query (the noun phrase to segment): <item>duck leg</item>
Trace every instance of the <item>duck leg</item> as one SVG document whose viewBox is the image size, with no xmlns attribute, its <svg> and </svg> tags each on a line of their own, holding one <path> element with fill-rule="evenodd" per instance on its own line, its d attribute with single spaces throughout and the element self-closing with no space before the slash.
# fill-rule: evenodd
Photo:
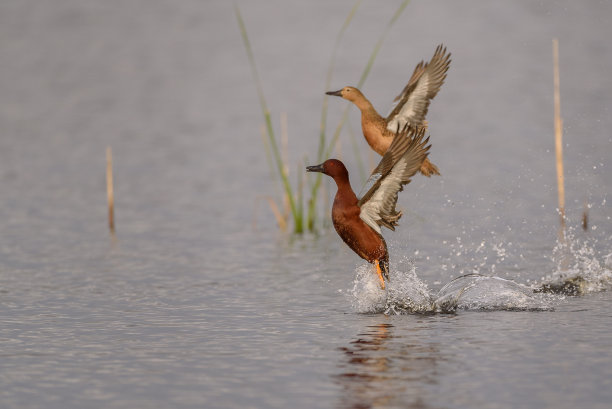
<svg viewBox="0 0 612 409">
<path fill-rule="evenodd" d="M 383 276 L 382 270 L 381 269 L 379 260 L 375 260 L 375 264 L 378 277 L 380 281 L 380 285 L 383 290 L 385 289 L 385 282 Z"/>
</svg>

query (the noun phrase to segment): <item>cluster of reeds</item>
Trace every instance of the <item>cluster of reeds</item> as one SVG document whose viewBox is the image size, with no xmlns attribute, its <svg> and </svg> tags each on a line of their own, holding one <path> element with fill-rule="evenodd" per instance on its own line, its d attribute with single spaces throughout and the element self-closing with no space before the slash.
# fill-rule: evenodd
<svg viewBox="0 0 612 409">
<path fill-rule="evenodd" d="M 287 220 L 290 216 L 293 221 L 293 232 L 302 234 L 305 230 L 314 231 L 319 223 L 317 213 L 317 203 L 321 189 L 322 179 L 322 174 L 317 173 L 315 181 L 309 185 L 309 194 L 306 213 L 304 207 L 305 199 L 303 193 L 303 172 L 298 171 L 297 185 L 294 187 L 289 179 L 287 157 L 281 154 L 278 141 L 275 135 L 270 113 L 268 109 L 246 28 L 238 7 L 234 9 L 256 86 L 265 125 L 265 141 L 269 159 L 281 185 L 284 195 L 282 200 L 287 206 L 279 206 L 276 200 L 269 197 L 268 201 L 281 229 L 285 229 L 289 226 Z M 323 91 L 329 90 L 334 69 L 336 56 L 340 41 L 362 1 L 358 0 L 351 9 L 335 40 L 324 89 L 322 91 L 323 99 L 320 126 L 320 132 L 316 163 L 320 163 L 329 158 L 337 144 L 339 137 L 348 117 L 350 104 L 347 104 L 342 116 L 335 129 L 331 138 L 327 138 L 327 120 L 328 98 Z M 365 82 L 388 32 L 397 20 L 410 0 L 404 0 L 395 12 L 383 31 L 372 51 L 356 87 L 361 88 Z M 356 156 L 361 175 L 365 176 L 363 162 L 356 149 Z M 287 141 L 286 135 L 284 132 L 282 141 Z M 305 166 L 300 166 L 301 171 Z"/>
</svg>

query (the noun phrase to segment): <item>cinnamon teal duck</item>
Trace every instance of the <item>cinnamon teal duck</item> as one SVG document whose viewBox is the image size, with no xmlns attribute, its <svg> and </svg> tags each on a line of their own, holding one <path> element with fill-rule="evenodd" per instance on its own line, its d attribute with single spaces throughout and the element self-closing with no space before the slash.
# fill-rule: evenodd
<svg viewBox="0 0 612 409">
<path fill-rule="evenodd" d="M 348 172 L 343 163 L 336 159 L 330 159 L 319 165 L 306 167 L 307 172 L 321 172 L 333 178 L 337 186 L 337 190 L 332 209 L 332 220 L 337 233 L 348 246 L 362 258 L 375 265 L 381 288 L 385 290 L 385 280 L 389 280 L 389 260 L 387 246 L 381 231 L 381 225 L 394 231 L 403 212 L 395 209 L 399 193 L 420 168 L 423 162 L 427 158 L 430 145 L 427 145 L 429 138 L 424 140 L 425 127 L 417 128 L 406 125 L 392 142 L 383 157 L 366 182 L 358 198 L 351 187 Z"/>
<path fill-rule="evenodd" d="M 398 130 L 403 128 L 407 124 L 414 126 L 427 126 L 425 119 L 431 99 L 435 97 L 444 81 L 451 62 L 450 55 L 443 45 L 439 45 L 436 49 L 432 58 L 428 63 L 421 61 L 416 67 L 408 83 L 394 101 L 396 105 L 389 115 L 385 118 L 378 114 L 371 103 L 358 88 L 348 86 L 336 91 L 327 92 L 328 95 L 339 96 L 354 103 L 361 110 L 361 121 L 363 134 L 370 147 L 381 155 L 385 154 Z M 426 176 L 434 174 L 440 174 L 436 166 L 426 158 L 419 171 Z"/>
</svg>

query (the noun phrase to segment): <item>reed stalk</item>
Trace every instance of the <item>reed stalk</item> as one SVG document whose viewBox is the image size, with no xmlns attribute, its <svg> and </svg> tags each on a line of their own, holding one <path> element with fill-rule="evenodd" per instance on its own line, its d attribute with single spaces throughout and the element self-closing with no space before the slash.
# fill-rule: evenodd
<svg viewBox="0 0 612 409">
<path fill-rule="evenodd" d="M 304 160 L 302 163 L 298 162 L 297 167 L 297 201 L 299 217 L 303 219 L 304 213 L 304 208 L 303 204 L 304 200 L 304 170 L 307 165 Z"/>
<path fill-rule="evenodd" d="M 272 154 L 269 146 L 267 134 L 265 126 L 262 124 L 260 128 L 260 132 L 266 156 L 266 161 L 268 165 L 269 169 L 270 177 L 273 178 L 275 177 L 275 172 L 276 172 L 274 163 L 272 158 Z"/>
<path fill-rule="evenodd" d="M 346 29 L 352 20 L 362 1 L 356 1 L 344 22 L 336 38 L 333 48 L 329 66 L 327 72 L 325 84 L 325 90 L 330 88 L 332 76 L 334 70 L 337 53 L 340 41 L 343 36 Z M 324 94 L 321 116 L 319 145 L 317 159 L 319 161 L 323 161 L 323 157 L 326 137 L 326 129 L 329 95 Z"/>
<path fill-rule="evenodd" d="M 235 12 L 253 76 L 255 80 L 260 104 L 264 118 L 269 144 L 271 148 L 274 160 L 279 177 L 289 201 L 289 204 L 294 223 L 294 233 L 303 233 L 303 219 L 299 214 L 295 199 L 293 195 L 292 188 L 280 152 L 273 128 L 270 113 L 265 99 L 261 82 L 256 66 L 254 57 L 244 22 L 237 6 L 235 6 Z"/>
<path fill-rule="evenodd" d="M 112 158 L 112 151 L 109 145 L 106 150 L 106 160 L 107 164 L 106 169 L 107 194 L 108 212 L 108 217 L 109 229 L 112 235 L 115 233 L 114 210 L 114 194 L 113 181 Z"/>
<path fill-rule="evenodd" d="M 286 216 L 285 218 L 283 214 L 280 210 L 273 198 L 269 197 L 265 197 L 268 202 L 269 206 L 273 213 L 276 219 L 278 225 L 281 230 L 282 231 L 286 231 L 287 227 Z"/>
<path fill-rule="evenodd" d="M 404 0 L 393 15 L 382 34 L 379 38 L 371 54 L 356 87 L 361 88 L 365 82 L 388 33 L 403 11 L 408 4 L 410 0 Z M 341 131 L 348 118 L 349 110 L 352 104 L 347 104 L 344 110 L 340 121 L 336 127 L 332 138 L 329 144 L 325 145 L 326 141 L 324 130 L 326 114 L 322 116 L 322 127 L 318 157 L 319 163 L 329 158 L 334 147 L 339 137 Z M 314 225 L 316 217 L 316 201 L 322 178 L 322 174 L 318 173 L 315 182 L 312 186 L 307 218 L 307 225 L 309 230 L 314 230 Z M 337 45 L 344 30 L 352 18 L 354 13 L 360 2 L 358 2 L 351 11 L 337 38 L 332 58 L 332 63 L 334 62 Z M 324 99 L 324 110 L 327 111 L 327 94 Z M 326 84 L 327 90 L 330 84 Z M 334 65 L 330 65 L 331 70 Z"/>
<path fill-rule="evenodd" d="M 380 36 L 373 50 L 363 71 L 357 86 L 357 88 L 362 88 L 368 76 L 385 39 L 388 33 L 403 11 L 408 4 L 410 0 L 404 0 L 396 11 Z M 325 157 L 328 158 L 331 154 L 333 148 L 348 117 L 349 110 L 353 104 L 347 104 L 340 121 L 337 126 L 332 139 L 325 152 Z"/>
<path fill-rule="evenodd" d="M 304 232 L 304 221 L 306 221 L 306 228 L 311 231 L 315 230 L 316 216 L 316 202 L 321 185 L 322 175 L 317 173 L 314 183 L 308 185 L 310 195 L 306 220 L 304 220 L 303 194 L 304 184 L 301 172 L 303 165 L 298 171 L 297 196 L 294 196 L 292 186 L 289 180 L 287 151 L 288 141 L 286 132 L 287 126 L 286 116 L 281 117 L 281 148 L 275 136 L 270 113 L 264 96 L 263 89 L 244 22 L 237 6 L 235 6 L 235 12 L 251 70 L 256 84 L 257 92 L 264 119 L 265 125 L 263 132 L 268 162 L 277 174 L 284 191 L 284 200 L 288 205 L 294 224 L 294 233 L 300 233 Z M 329 96 L 325 95 L 323 101 L 317 159 L 319 164 L 329 158 L 348 116 L 350 105 L 346 107 L 339 123 L 335 130 L 332 140 L 328 143 L 326 135 L 328 100 Z M 387 34 L 409 2 L 405 0 L 401 4 L 392 17 L 375 46 L 371 54 L 357 86 L 362 87 L 370 71 Z M 357 0 L 350 11 L 336 38 L 326 78 L 325 89 L 329 89 L 335 65 L 336 57 L 340 41 L 363 0 Z M 268 199 L 269 204 L 280 226 L 286 226 L 286 221 L 274 200 Z M 363 161 L 356 150 L 355 154 L 358 158 L 360 167 L 363 167 Z"/>
<path fill-rule="evenodd" d="M 553 38 L 553 65 L 554 87 L 554 115 L 555 137 L 556 166 L 557 176 L 558 198 L 558 203 L 560 218 L 560 227 L 559 236 L 564 242 L 565 236 L 565 199 L 564 176 L 562 130 L 562 123 L 560 103 L 560 89 L 559 66 L 559 49 L 558 38 Z"/>
<path fill-rule="evenodd" d="M 329 89 L 335 65 L 337 53 L 339 47 L 340 41 L 362 2 L 361 0 L 355 2 L 336 37 L 333 48 L 329 66 L 327 72 L 325 84 L 325 90 Z M 326 133 L 329 95 L 324 94 L 321 114 L 319 143 L 317 157 L 317 163 L 322 163 L 325 159 Z M 315 182 L 311 187 L 311 195 L 308 202 L 307 227 L 309 231 L 313 231 L 315 227 L 316 218 L 316 205 L 317 195 L 322 179 L 322 174 L 317 173 L 315 177 Z"/>
<path fill-rule="evenodd" d="M 280 119 L 281 141 L 281 157 L 283 164 L 285 174 L 289 177 L 289 166 L 288 168 L 289 160 L 289 155 L 288 118 L 286 112 L 281 112 Z"/>
</svg>

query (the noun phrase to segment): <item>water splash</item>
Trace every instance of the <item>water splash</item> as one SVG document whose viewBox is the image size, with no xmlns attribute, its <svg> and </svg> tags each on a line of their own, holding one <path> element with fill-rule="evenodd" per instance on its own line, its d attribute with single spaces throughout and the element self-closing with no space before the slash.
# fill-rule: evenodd
<svg viewBox="0 0 612 409">
<path fill-rule="evenodd" d="M 542 278 L 541 282 L 533 286 L 534 291 L 556 293 L 575 296 L 612 289 L 612 253 L 603 257 L 603 264 L 599 261 L 595 247 L 596 243 L 593 238 L 581 236 L 576 237 L 575 230 L 571 229 L 567 232 L 565 241 L 558 242 L 553 251 L 553 258 L 556 267 L 554 271 Z"/>
<path fill-rule="evenodd" d="M 532 288 L 498 277 L 490 277 L 477 274 L 468 274 L 457 278 L 448 283 L 435 296 L 429 289 L 426 284 L 417 277 L 414 265 L 409 272 L 392 271 L 386 290 L 381 290 L 377 277 L 369 265 L 363 265 L 357 268 L 353 288 L 349 293 L 353 307 L 359 313 L 383 313 L 391 315 L 418 313 L 449 313 L 457 309 L 482 310 L 551 310 L 558 297 L 547 294 L 537 294 Z"/>
<path fill-rule="evenodd" d="M 390 270 L 390 279 L 387 283 L 385 291 L 380 288 L 379 281 L 371 265 L 367 264 L 357 267 L 352 289 L 349 293 L 350 300 L 354 309 L 361 313 L 379 313 L 392 314 L 433 312 L 435 308 L 427 285 L 416 276 L 416 269 L 413 265 L 410 270 L 406 272 L 395 270 Z"/>
<path fill-rule="evenodd" d="M 512 264 L 514 256 L 507 251 L 513 247 L 511 242 L 483 241 L 477 246 L 465 246 L 461 238 L 457 236 L 456 243 L 451 243 L 451 253 L 468 261 L 461 265 L 451 264 L 449 269 L 461 275 L 449 282 L 436 294 L 431 292 L 426 284 L 418 278 L 414 263 L 409 257 L 392 264 L 398 270 L 391 270 L 386 290 L 380 289 L 377 276 L 369 264 L 362 265 L 357 268 L 352 290 L 348 292 L 353 307 L 357 312 L 395 314 L 449 312 L 459 309 L 468 310 L 550 310 L 567 296 L 577 296 L 594 292 L 612 290 L 612 254 L 607 247 L 609 242 L 598 243 L 596 238 L 568 229 L 565 242 L 558 242 L 552 253 L 534 251 L 530 256 L 543 258 L 547 269 L 553 263 L 553 271 L 535 283 L 527 279 L 528 286 L 506 279 L 511 273 L 514 277 L 521 274 L 519 264 Z M 495 266 L 504 264 L 518 271 L 505 274 L 505 278 L 479 274 L 483 269 L 496 275 Z M 517 257 L 525 261 L 522 251 Z M 440 268 L 446 271 L 447 265 L 443 263 Z"/>
<path fill-rule="evenodd" d="M 439 310 L 463 309 L 468 310 L 512 310 L 531 311 L 552 310 L 554 305 L 559 298 L 548 294 L 536 294 L 532 288 L 499 277 L 491 277 L 478 274 L 468 274 L 454 279 L 443 287 L 436 296 L 435 303 Z"/>
</svg>

